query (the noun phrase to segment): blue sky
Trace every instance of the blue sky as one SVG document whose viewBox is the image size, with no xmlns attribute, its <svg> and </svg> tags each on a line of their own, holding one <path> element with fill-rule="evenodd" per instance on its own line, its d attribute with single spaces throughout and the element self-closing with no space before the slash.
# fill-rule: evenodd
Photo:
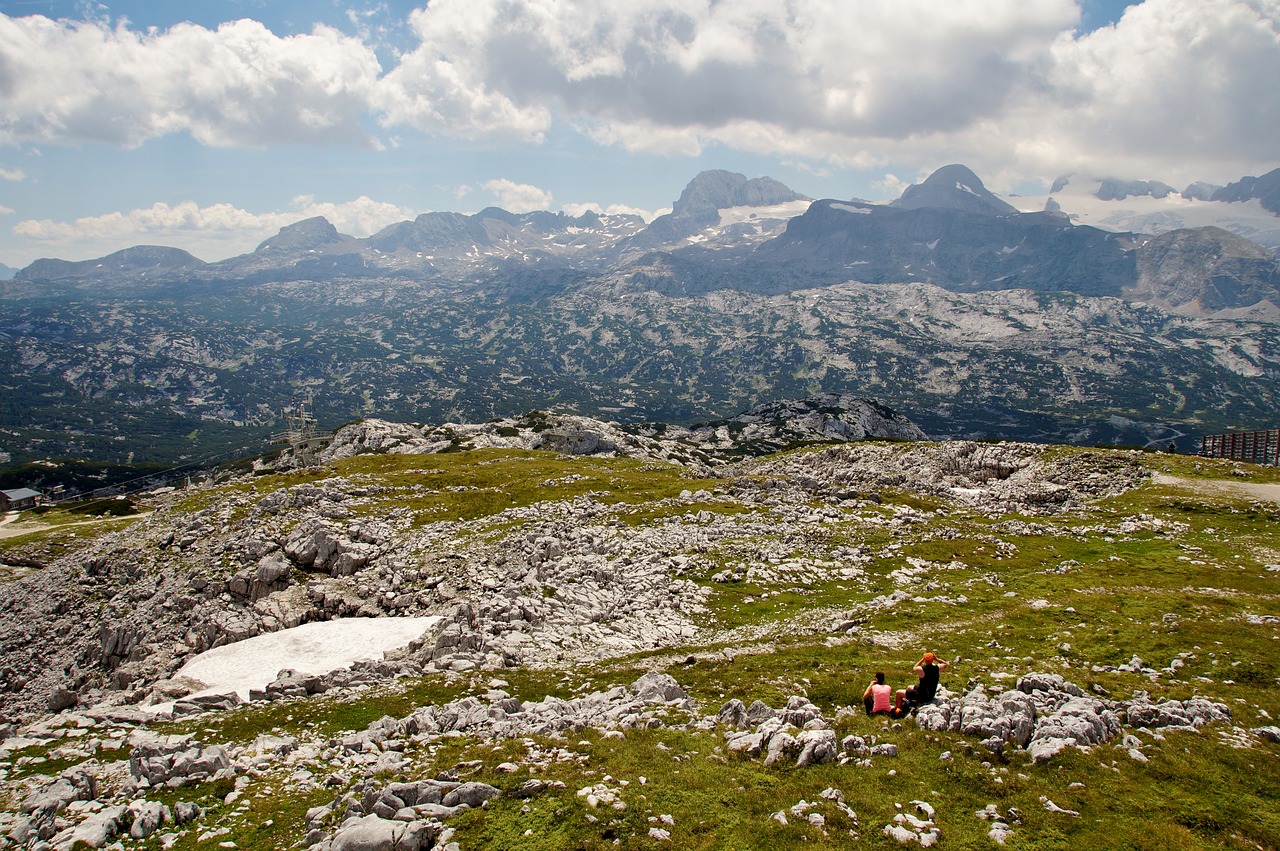
<svg viewBox="0 0 1280 851">
<path fill-rule="evenodd" d="M 339 2 L 0 0 L 0 262 L 18 268 L 43 255 L 82 260 L 135 244 L 176 244 L 209 261 L 250 250 L 286 223 L 319 213 L 357 237 L 425 211 L 485 208 L 661 212 L 697 172 L 711 167 L 774 177 L 813 197 L 889 198 L 943 163 L 964 161 L 998 191 L 1029 191 L 1066 172 L 1162 179 L 1176 186 L 1199 178 L 1222 183 L 1273 168 L 1280 121 L 1280 0 L 1149 0 L 1135 4 L 1094 0 L 577 0 L 464 0 Z"/>
</svg>

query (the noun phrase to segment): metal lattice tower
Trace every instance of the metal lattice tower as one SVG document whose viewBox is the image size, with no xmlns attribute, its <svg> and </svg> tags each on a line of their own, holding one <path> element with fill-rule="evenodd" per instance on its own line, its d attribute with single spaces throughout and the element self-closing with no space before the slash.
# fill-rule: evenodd
<svg viewBox="0 0 1280 851">
<path fill-rule="evenodd" d="M 282 417 L 286 426 L 285 430 L 272 435 L 272 443 L 288 445 L 292 451 L 294 465 L 302 467 L 309 466 L 314 460 L 314 450 L 324 444 L 329 438 L 316 435 L 317 421 L 312 412 L 312 404 L 310 400 L 295 401 L 282 410 Z"/>
</svg>

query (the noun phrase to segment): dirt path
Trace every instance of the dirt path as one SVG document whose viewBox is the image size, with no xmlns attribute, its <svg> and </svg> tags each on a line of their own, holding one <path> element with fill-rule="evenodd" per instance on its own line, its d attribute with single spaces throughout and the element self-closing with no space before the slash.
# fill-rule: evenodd
<svg viewBox="0 0 1280 851">
<path fill-rule="evenodd" d="M 1230 495 L 1268 501 L 1280 502 L 1280 484 L 1262 484 L 1220 479 L 1207 480 L 1185 479 L 1158 473 L 1154 478 L 1154 483 L 1173 485 L 1197 492 L 1221 495 Z"/>
<path fill-rule="evenodd" d="M 75 527 L 125 520 L 130 521 L 139 519 L 148 516 L 149 512 L 121 517 L 104 517 L 70 523 L 47 525 L 29 521 L 19 521 L 17 512 L 8 514 L 0 522 L 0 539 L 15 537 L 41 531 L 52 531 Z"/>
</svg>

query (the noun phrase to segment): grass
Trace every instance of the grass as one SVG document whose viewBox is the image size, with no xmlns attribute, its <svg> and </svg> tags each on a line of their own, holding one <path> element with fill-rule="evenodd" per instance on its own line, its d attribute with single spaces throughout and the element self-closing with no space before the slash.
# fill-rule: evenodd
<svg viewBox="0 0 1280 851">
<path fill-rule="evenodd" d="M 324 467 L 292 471 L 197 492 L 178 503 L 182 511 L 198 511 L 213 507 L 230 495 L 254 495 L 255 500 L 282 489 L 341 475 L 357 485 L 371 483 L 378 485 L 378 494 L 346 503 L 359 516 L 380 515 L 396 507 L 411 511 L 416 526 L 443 521 L 470 521 L 551 500 L 569 500 L 588 496 L 609 505 L 629 504 L 646 506 L 651 515 L 637 515 L 635 520 L 700 509 L 740 510 L 712 500 L 702 505 L 682 504 L 676 509 L 654 509 L 653 504 L 679 497 L 682 492 L 715 488 L 723 482 L 688 478 L 681 467 L 645 459 L 585 457 L 568 459 L 550 451 L 481 449 L 428 455 L 358 455 Z M 243 517 L 248 511 L 243 508 L 231 516 L 233 520 Z"/>
<path fill-rule="evenodd" d="M 184 831 L 171 847 L 178 850 L 218 847 L 218 843 L 231 842 L 241 848 L 284 850 L 298 847 L 298 837 L 306 834 L 305 815 L 310 808 L 333 802 L 333 791 L 322 786 L 302 793 L 277 779 L 263 781 L 231 803 L 225 803 L 225 797 L 233 791 L 234 780 L 217 781 L 197 787 L 150 790 L 146 798 L 172 807 L 179 801 L 195 802 L 205 810 L 204 816 L 192 827 Z M 159 835 L 171 829 L 167 824 L 155 836 L 131 846 L 150 850 L 162 848 Z M 226 831 L 202 842 L 198 839 L 205 831 Z"/>
<path fill-rule="evenodd" d="M 570 500 L 588 495 L 606 504 L 648 504 L 677 497 L 683 492 L 718 486 L 718 481 L 687 479 L 680 467 L 627 458 L 582 458 L 568 464 L 559 456 L 550 452 L 485 449 L 470 452 L 420 456 L 404 455 L 360 455 L 335 465 L 340 474 L 355 478 L 374 477 L 391 491 L 371 501 L 364 510 L 375 513 L 392 504 L 409 508 L 419 524 L 439 520 L 464 521 L 495 515 L 509 508 L 526 507 L 545 500 Z"/>
<path fill-rule="evenodd" d="M 84 517 L 78 517 L 73 520 L 66 520 L 14 536 L 0 539 L 0 553 L 34 560 L 46 564 L 64 556 L 76 552 L 94 540 L 125 528 L 136 521 L 132 518 L 106 519 L 84 523 Z M 70 525 L 77 522 L 84 525 Z"/>
<path fill-rule="evenodd" d="M 9 758 L 14 766 L 9 769 L 8 779 L 13 780 L 39 775 L 56 776 L 86 761 L 87 757 L 72 758 L 51 756 L 48 752 L 63 744 L 59 742 L 52 744 L 44 744 L 31 746 L 12 752 Z M 25 759 L 33 761 L 20 762 Z"/>
<path fill-rule="evenodd" d="M 178 722 L 172 725 L 173 732 L 197 734 L 203 742 L 250 742 L 265 731 L 283 734 L 300 733 L 324 739 L 363 729 L 382 716 L 403 717 L 422 705 L 438 705 L 470 695 L 482 695 L 489 690 L 488 682 L 498 674 L 487 672 L 474 675 L 440 674 L 397 681 L 395 687 L 376 689 L 374 701 L 367 692 L 330 694 L 308 699 L 295 699 L 249 705 L 235 711 Z M 521 699 L 538 700 L 547 695 L 565 696 L 569 694 L 558 682 L 560 671 L 523 669 L 500 674 L 509 683 L 506 689 Z"/>
</svg>

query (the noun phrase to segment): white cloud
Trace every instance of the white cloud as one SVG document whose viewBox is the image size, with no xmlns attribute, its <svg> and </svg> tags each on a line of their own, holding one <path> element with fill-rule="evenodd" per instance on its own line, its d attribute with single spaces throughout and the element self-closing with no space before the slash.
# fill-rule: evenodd
<svg viewBox="0 0 1280 851">
<path fill-rule="evenodd" d="M 1149 0 L 1129 8 L 1117 24 L 1082 35 L 1080 0 L 670 0 L 435 0 L 408 15 L 411 46 L 384 75 L 376 56 L 390 14 L 380 2 L 352 14 L 356 37 L 320 25 L 308 34 L 280 38 L 255 21 L 235 21 L 211 30 L 186 23 L 163 31 L 137 32 L 96 18 L 78 22 L 0 16 L 0 141 L 104 142 L 132 146 L 160 135 L 186 131 L 205 144 L 339 143 L 376 145 L 364 128 L 380 124 L 386 134 L 416 131 L 468 139 L 541 141 L 559 124 L 597 143 L 665 155 L 694 155 L 710 145 L 834 167 L 912 169 L 964 161 L 995 185 L 1076 170 L 1166 179 L 1227 179 L 1274 165 L 1280 123 L 1280 0 Z"/>
<path fill-rule="evenodd" d="M 895 199 L 901 196 L 907 187 L 911 185 L 911 182 L 903 180 L 892 173 L 886 173 L 882 179 L 872 183 L 873 188 L 883 193 L 881 199 Z"/>
<path fill-rule="evenodd" d="M 925 167 L 963 160 L 1001 184 L 1084 165 L 1120 173 L 1166 175 L 1188 167 L 1204 177 L 1228 177 L 1275 164 L 1274 142 L 1280 128 L 1280 0 L 1150 0 L 1130 9 L 1116 26 L 1079 34 L 1080 6 L 1076 0 L 835 0 L 720 2 L 713 0 L 635 0 L 621 5 L 585 0 L 435 0 L 411 22 L 421 44 L 385 77 L 378 95 L 386 124 L 407 124 L 433 132 L 540 139 L 555 122 L 564 122 L 598 143 L 666 155 L 692 155 L 710 145 L 865 169 L 898 162 Z"/>
<path fill-rule="evenodd" d="M 385 75 L 377 93 L 377 104 L 386 125 L 406 124 L 430 132 L 470 138 L 491 136 L 540 141 L 551 123 L 551 111 L 541 104 L 518 105 L 499 89 L 503 81 L 486 81 L 484 69 L 492 63 L 501 63 L 500 53 L 505 47 L 500 17 L 504 12 L 491 1 L 471 3 L 466 0 L 443 0 L 411 13 L 409 21 L 421 44 L 402 58 L 398 66 Z"/>
<path fill-rule="evenodd" d="M 413 17 L 422 44 L 387 76 L 397 94 L 386 120 L 441 128 L 447 114 L 481 105 L 462 125 L 537 135 L 548 127 L 552 107 L 561 117 L 583 121 L 595 138 L 637 149 L 691 153 L 712 139 L 736 146 L 751 146 L 743 131 L 802 137 L 813 131 L 838 134 L 848 140 L 891 139 L 964 127 L 977 116 L 998 115 L 1023 78 L 1033 73 L 1057 35 L 1077 22 L 1080 13 L 1072 0 L 954 0 L 945 4 L 924 0 L 814 0 L 801 4 L 778 0 L 724 3 L 711 0 L 634 0 L 625 4 L 602 4 L 585 0 L 437 0 Z"/>
<path fill-rule="evenodd" d="M 162 244 L 182 248 L 205 260 L 216 260 L 253 250 L 263 240 L 287 225 L 309 217 L 324 216 L 341 232 L 356 236 L 366 236 L 392 223 L 413 218 L 413 211 L 363 196 L 351 201 L 339 203 L 317 201 L 309 196 L 298 196 L 289 209 L 264 213 L 253 213 L 229 204 L 216 204 L 202 207 L 191 200 L 172 205 L 161 202 L 146 208 L 81 218 L 67 222 L 48 220 L 24 220 L 13 226 L 13 233 L 40 250 L 73 249 L 81 259 L 104 255 L 134 244 Z"/>
<path fill-rule="evenodd" d="M 0 168 L 0 180 L 15 182 L 21 182 L 26 178 L 25 172 L 20 169 L 10 169 Z"/>
<path fill-rule="evenodd" d="M 8 215 L 16 213 L 15 210 L 6 206 L 0 205 L 0 214 Z"/>
<path fill-rule="evenodd" d="M 1203 175 L 1202 169 L 1216 165 L 1219 176 L 1236 176 L 1253 167 L 1275 167 L 1277 155 L 1276 141 L 1280 133 L 1280 0 L 1151 0 L 1129 9 L 1115 26 L 1104 28 L 1077 39 L 1061 38 L 1054 45 L 1048 82 L 1055 101 L 1036 100 L 1016 130 L 1024 141 L 1023 161 L 1042 157 L 1056 162 L 1067 161 L 1096 173 L 1143 177 L 1142 168 L 1158 162 L 1161 171 L 1151 176 L 1189 181 Z M 1053 124 L 1035 132 L 1035 107 L 1050 109 Z"/>
<path fill-rule="evenodd" d="M 187 131 L 204 144 L 255 146 L 282 142 L 372 144 L 361 125 L 381 69 L 372 50 L 361 41 L 319 24 L 311 33 L 280 38 L 256 21 L 239 20 L 211 29 L 183 23 L 164 31 L 134 32 L 124 24 L 113 28 L 101 21 L 76 22 L 35 16 L 15 18 L 0 15 L 0 63 L 4 93 L 0 114 L 0 141 L 103 142 L 131 146 L 162 135 Z"/>
<path fill-rule="evenodd" d="M 488 180 L 481 186 L 496 198 L 498 206 L 512 213 L 523 213 L 551 209 L 552 197 L 550 192 L 529 184 L 522 184 L 503 178 Z"/>
</svg>

